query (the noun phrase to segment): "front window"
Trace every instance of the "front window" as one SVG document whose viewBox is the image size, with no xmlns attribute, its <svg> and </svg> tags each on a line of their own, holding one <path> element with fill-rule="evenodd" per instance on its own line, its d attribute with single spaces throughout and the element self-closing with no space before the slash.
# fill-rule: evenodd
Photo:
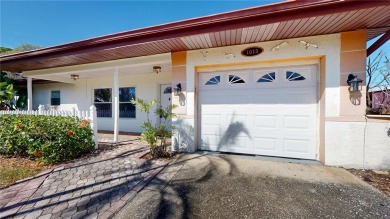
<svg viewBox="0 0 390 219">
<path fill-rule="evenodd" d="M 60 97 L 60 91 L 58 90 L 54 91 L 51 91 L 51 105 L 54 106 L 59 106 L 61 104 Z"/>
<path fill-rule="evenodd" d="M 124 88 L 119 88 L 119 117 L 122 118 L 136 118 L 136 109 L 134 105 L 130 102 L 131 100 L 136 98 L 136 91 L 135 87 L 122 87 Z"/>
<path fill-rule="evenodd" d="M 103 88 L 99 89 L 95 89 L 94 92 L 94 104 L 96 108 L 97 112 L 97 117 L 112 117 L 112 89 L 110 88 Z"/>
</svg>

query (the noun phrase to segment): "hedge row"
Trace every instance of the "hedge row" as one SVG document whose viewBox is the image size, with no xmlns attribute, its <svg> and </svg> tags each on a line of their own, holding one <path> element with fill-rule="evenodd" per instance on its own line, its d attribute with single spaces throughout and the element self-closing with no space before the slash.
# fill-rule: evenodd
<svg viewBox="0 0 390 219">
<path fill-rule="evenodd" d="M 88 121 L 73 117 L 22 115 L 4 115 L 0 117 L 0 154 L 5 155 L 15 155 L 23 157 L 27 157 L 40 160 L 46 163 L 52 163 L 61 162 L 76 158 L 93 151 L 95 146 L 93 139 L 93 132 L 89 125 Z"/>
</svg>

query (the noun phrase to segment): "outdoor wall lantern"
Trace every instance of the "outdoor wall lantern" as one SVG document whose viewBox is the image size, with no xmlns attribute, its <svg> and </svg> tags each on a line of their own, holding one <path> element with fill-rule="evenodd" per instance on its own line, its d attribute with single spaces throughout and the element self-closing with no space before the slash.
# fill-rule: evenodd
<svg viewBox="0 0 390 219">
<path fill-rule="evenodd" d="M 179 96 L 182 90 L 181 83 L 178 83 L 174 89 L 174 94 L 175 96 Z"/>
<path fill-rule="evenodd" d="M 157 74 L 161 72 L 161 67 L 159 66 L 153 66 L 153 72 L 155 72 Z"/>
<path fill-rule="evenodd" d="M 356 76 L 358 75 L 349 74 L 347 82 L 350 87 L 349 86 L 349 90 L 350 92 L 354 91 L 358 91 L 362 90 L 362 85 L 360 84 L 364 81 Z"/>
<path fill-rule="evenodd" d="M 71 79 L 75 80 L 79 79 L 79 75 L 75 74 L 70 75 L 71 77 Z"/>
</svg>

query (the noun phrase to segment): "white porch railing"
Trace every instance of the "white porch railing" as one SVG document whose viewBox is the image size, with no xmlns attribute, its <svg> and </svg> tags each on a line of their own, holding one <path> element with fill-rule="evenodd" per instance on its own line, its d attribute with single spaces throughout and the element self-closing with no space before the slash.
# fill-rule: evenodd
<svg viewBox="0 0 390 219">
<path fill-rule="evenodd" d="M 38 110 L 19 110 L 9 111 L 11 110 L 0 111 L 0 116 L 2 115 L 9 114 L 30 115 L 34 115 L 55 116 L 64 116 L 78 117 L 89 121 L 89 123 L 94 134 L 93 138 L 95 143 L 95 148 L 99 147 L 98 146 L 97 124 L 97 117 L 96 108 L 93 104 L 89 109 L 90 110 L 75 110 L 74 108 L 71 110 L 45 110 L 43 105 L 39 105 Z"/>
</svg>

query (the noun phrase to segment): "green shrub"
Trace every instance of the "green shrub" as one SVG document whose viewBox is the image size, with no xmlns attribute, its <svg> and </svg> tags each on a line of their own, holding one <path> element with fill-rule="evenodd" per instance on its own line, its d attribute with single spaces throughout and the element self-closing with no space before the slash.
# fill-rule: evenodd
<svg viewBox="0 0 390 219">
<path fill-rule="evenodd" d="M 4 115 L 0 117 L 0 154 L 7 155 L 14 155 L 32 158 L 48 163 L 53 163 L 60 162 L 79 157 L 94 150 L 93 132 L 87 121 L 79 118 L 72 117 L 21 115 Z"/>
</svg>

